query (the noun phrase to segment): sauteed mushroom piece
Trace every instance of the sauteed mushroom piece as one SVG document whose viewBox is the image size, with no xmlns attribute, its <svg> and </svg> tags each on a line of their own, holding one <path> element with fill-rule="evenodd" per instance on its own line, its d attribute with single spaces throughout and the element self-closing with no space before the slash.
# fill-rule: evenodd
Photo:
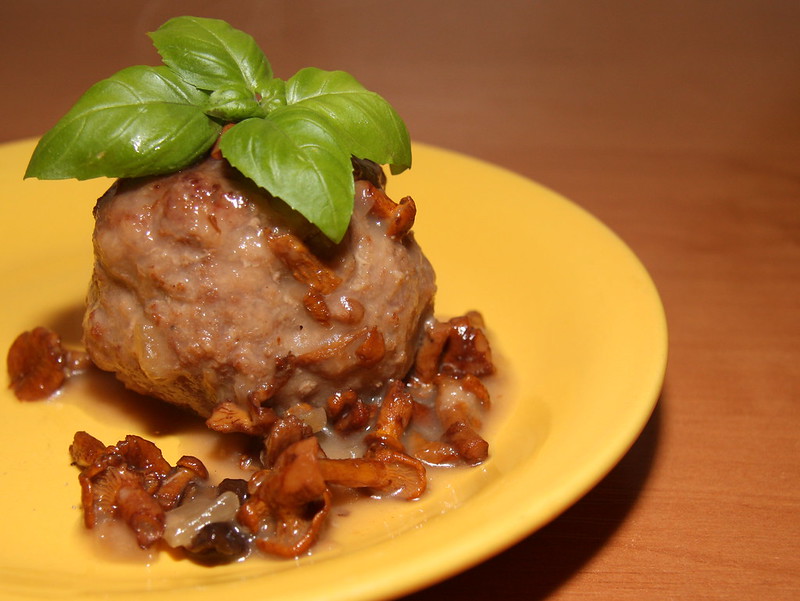
<svg viewBox="0 0 800 601">
<path fill-rule="evenodd" d="M 423 382 L 430 383 L 439 373 L 459 377 L 469 374 L 481 377 L 493 374 L 495 370 L 490 346 L 484 331 L 483 317 L 477 311 L 470 311 L 466 315 L 453 318 L 446 322 L 433 321 L 429 323 L 415 361 L 415 376 Z"/>
<path fill-rule="evenodd" d="M 165 525 L 165 511 L 177 505 L 190 485 L 199 480 L 205 481 L 209 475 L 205 467 L 196 457 L 183 456 L 174 468 L 165 460 L 161 452 L 155 444 L 138 436 L 130 435 L 115 445 L 105 446 L 99 440 L 84 432 L 78 432 L 74 437 L 70 452 L 74 462 L 82 470 L 79 476 L 81 486 L 84 521 L 88 528 L 93 528 L 103 521 L 118 517 L 127 524 L 135 534 L 139 547 L 148 548 L 163 537 Z"/>
<path fill-rule="evenodd" d="M 160 539 L 164 530 L 164 510 L 153 496 L 163 478 L 170 472 L 171 468 L 155 445 L 137 436 L 130 435 L 115 445 L 100 449 L 101 443 L 86 433 L 79 433 L 74 439 L 70 451 L 76 464 L 84 466 L 79 476 L 81 486 L 85 525 L 90 529 L 105 519 L 120 517 L 134 532 L 140 547 L 147 548 Z"/>
<path fill-rule="evenodd" d="M 316 438 L 309 437 L 294 443 L 284 450 L 277 459 L 273 468 L 259 471 L 250 479 L 249 486 L 250 497 L 242 506 L 237 515 L 238 520 L 254 533 L 256 544 L 263 552 L 284 557 L 295 557 L 308 551 L 319 536 L 331 507 L 331 494 L 326 485 L 319 468 L 320 447 Z"/>
<path fill-rule="evenodd" d="M 326 404 L 326 411 L 335 431 L 340 434 L 346 434 L 364 429 L 369 425 L 375 410 L 374 405 L 369 405 L 360 400 L 356 392 L 351 389 L 339 391 L 329 397 Z"/>
<path fill-rule="evenodd" d="M 270 432 L 278 417 L 271 408 L 252 405 L 245 406 L 230 401 L 226 401 L 216 405 L 210 417 L 206 420 L 206 424 L 213 430 L 224 433 L 237 432 L 255 436 L 264 435 Z"/>
<path fill-rule="evenodd" d="M 390 385 L 382 401 L 374 429 L 365 437 L 365 441 L 370 447 L 383 446 L 401 452 L 405 450 L 401 439 L 410 422 L 413 411 L 413 400 L 402 381 L 394 380 Z"/>
<path fill-rule="evenodd" d="M 375 215 L 386 224 L 386 235 L 395 239 L 402 239 L 409 233 L 413 226 L 416 215 L 416 204 L 410 196 L 404 197 L 397 203 L 390 199 L 386 193 L 380 188 L 370 184 L 365 184 L 364 196 L 373 197 L 373 203 L 370 213 Z"/>
<path fill-rule="evenodd" d="M 10 386 L 17 398 L 24 401 L 42 400 L 54 394 L 72 374 L 82 371 L 91 365 L 88 355 L 81 351 L 65 349 L 58 334 L 51 330 L 40 326 L 19 335 L 12 344 L 7 355 L 7 367 L 10 379 Z"/>
<path fill-rule="evenodd" d="M 484 331 L 485 327 L 481 314 L 476 311 L 471 311 L 464 315 L 449 320 L 450 330 L 441 360 L 440 369 L 441 373 L 459 377 L 469 374 L 476 376 L 487 376 L 493 374 L 495 370 L 492 360 L 490 345 Z"/>
<path fill-rule="evenodd" d="M 166 510 L 172 509 L 180 504 L 188 488 L 194 483 L 207 481 L 209 476 L 207 468 L 200 460 L 192 456 L 183 456 L 177 461 L 176 465 L 163 480 L 156 494 L 159 504 Z"/>
<path fill-rule="evenodd" d="M 372 493 L 380 496 L 395 495 L 407 500 L 416 499 L 424 493 L 426 486 L 426 471 L 421 462 L 400 452 L 384 448 L 371 453 L 363 458 L 341 459 L 319 459 L 319 466 L 324 480 L 329 483 L 356 489 L 365 489 Z"/>
<path fill-rule="evenodd" d="M 292 415 L 288 415 L 278 420 L 274 425 L 268 435 L 264 440 L 262 456 L 262 463 L 267 467 L 271 467 L 275 465 L 282 454 L 292 445 L 304 439 L 311 437 L 313 433 L 311 428 L 304 422 L 298 418 Z"/>
<path fill-rule="evenodd" d="M 460 379 L 449 376 L 437 376 L 436 381 L 437 390 L 436 401 L 436 410 L 444 430 L 443 440 L 453 445 L 460 457 L 470 464 L 480 463 L 488 457 L 488 443 L 477 433 L 481 427 L 483 414 L 489 405 L 489 395 L 484 386 L 477 377 L 470 375 Z"/>
</svg>

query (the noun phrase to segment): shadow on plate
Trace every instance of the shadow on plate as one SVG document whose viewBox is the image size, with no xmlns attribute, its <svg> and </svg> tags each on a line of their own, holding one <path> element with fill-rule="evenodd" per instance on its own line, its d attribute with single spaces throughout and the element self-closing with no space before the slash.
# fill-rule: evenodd
<svg viewBox="0 0 800 601">
<path fill-rule="evenodd" d="M 661 409 L 666 393 L 662 393 L 651 417 L 636 442 L 610 473 L 579 501 L 548 525 L 499 555 L 459 575 L 403 598 L 402 601 L 439 601 L 443 599 L 457 598 L 463 601 L 493 599 L 534 601 L 547 598 L 576 573 L 603 547 L 622 523 L 637 500 L 648 478 L 657 452 L 661 421 Z"/>
<path fill-rule="evenodd" d="M 66 346 L 70 347 L 83 348 L 82 343 L 82 322 L 85 310 L 85 305 L 82 303 L 62 308 L 49 318 L 47 324 L 42 324 L 59 334 L 62 341 Z"/>
<path fill-rule="evenodd" d="M 141 395 L 129 390 L 110 373 L 94 368 L 76 377 L 76 385 L 80 385 L 85 394 L 79 399 L 70 398 L 70 402 L 86 405 L 87 412 L 117 414 L 125 417 L 125 423 L 144 435 L 167 435 L 205 428 L 203 420 L 188 412 L 153 398 Z M 83 304 L 76 304 L 62 309 L 49 318 L 44 325 L 57 333 L 67 348 L 83 348 L 82 339 L 82 321 L 85 308 Z"/>
</svg>

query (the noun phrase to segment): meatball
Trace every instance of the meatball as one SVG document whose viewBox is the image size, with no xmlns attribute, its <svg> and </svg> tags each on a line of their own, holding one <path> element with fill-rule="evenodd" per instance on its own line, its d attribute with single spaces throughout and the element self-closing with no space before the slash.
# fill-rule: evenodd
<svg viewBox="0 0 800 601">
<path fill-rule="evenodd" d="M 410 369 L 427 320 L 431 318 L 435 285 L 434 272 L 409 231 L 415 209 L 410 198 L 394 204 L 386 195 L 373 169 L 356 167 L 355 210 L 347 233 L 340 244 L 333 244 L 296 212 L 252 183 L 222 159 L 209 158 L 179 172 L 163 176 L 117 181 L 96 204 L 94 240 L 95 262 L 84 322 L 84 344 L 96 366 L 114 373 L 128 388 L 190 409 L 206 418 L 222 402 L 249 403 L 283 412 L 300 402 L 322 407 L 330 396 L 346 389 L 365 399 L 378 398 L 391 380 L 403 378 Z"/>
</svg>

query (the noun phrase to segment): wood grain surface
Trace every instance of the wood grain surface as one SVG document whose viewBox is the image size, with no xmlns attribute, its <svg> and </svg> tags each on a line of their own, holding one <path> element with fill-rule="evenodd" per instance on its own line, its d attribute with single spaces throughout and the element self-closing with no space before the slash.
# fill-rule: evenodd
<svg viewBox="0 0 800 601">
<path fill-rule="evenodd" d="M 131 64 L 158 61 L 144 33 L 178 13 L 220 17 L 254 34 L 283 78 L 306 65 L 345 69 L 388 98 L 405 119 L 414 139 L 457 150 L 509 168 L 559 191 L 597 216 L 620 235 L 648 267 L 663 297 L 670 328 L 670 358 L 664 389 L 653 416 L 633 448 L 599 485 L 551 524 L 483 564 L 410 596 L 407 601 L 501 599 L 800 599 L 800 77 L 800 2 L 793 0 L 552 0 L 485 2 L 361 1 L 11 0 L 0 9 L 1 142 L 44 133 L 91 83 Z"/>
</svg>

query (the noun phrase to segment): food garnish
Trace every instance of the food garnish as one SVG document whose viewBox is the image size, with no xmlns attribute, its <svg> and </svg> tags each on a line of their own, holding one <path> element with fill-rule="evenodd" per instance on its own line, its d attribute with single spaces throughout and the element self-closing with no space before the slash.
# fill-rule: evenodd
<svg viewBox="0 0 800 601">
<path fill-rule="evenodd" d="M 352 214 L 354 189 L 350 156 L 390 165 L 393 174 L 411 167 L 411 148 L 406 126 L 389 103 L 379 95 L 366 89 L 348 72 L 305 68 L 284 81 L 274 75 L 268 59 L 249 35 L 220 20 L 187 16 L 171 19 L 150 35 L 165 65 L 128 67 L 92 86 L 51 130 L 41 138 L 24 176 L 45 179 L 131 178 L 173 172 L 195 162 L 217 143 L 222 156 L 246 176 L 302 214 L 335 243 L 342 239 Z"/>
</svg>

